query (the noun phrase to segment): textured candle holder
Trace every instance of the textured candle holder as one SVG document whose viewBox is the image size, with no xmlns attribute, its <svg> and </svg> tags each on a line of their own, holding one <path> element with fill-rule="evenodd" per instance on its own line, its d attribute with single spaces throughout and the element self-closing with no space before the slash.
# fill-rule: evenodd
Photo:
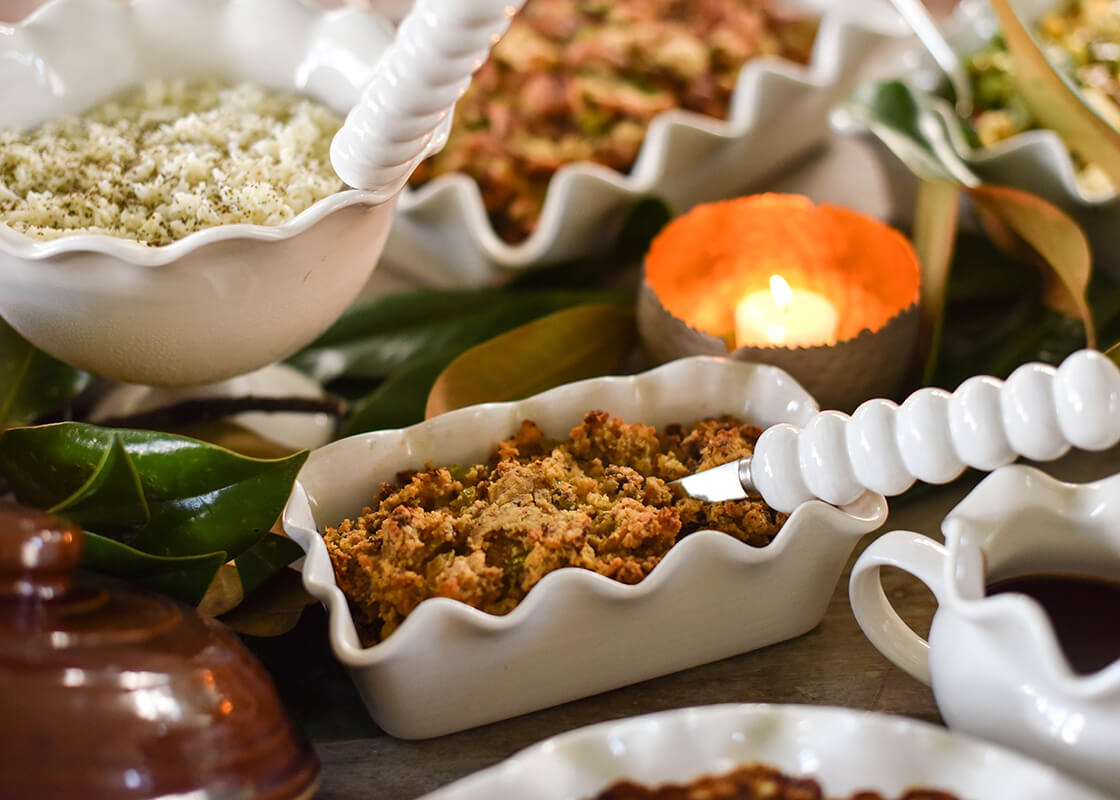
<svg viewBox="0 0 1120 800">
<path fill-rule="evenodd" d="M 657 363 L 694 355 L 730 355 L 733 359 L 773 364 L 794 375 L 823 407 L 849 411 L 869 397 L 891 397 L 902 389 L 911 367 L 919 330 L 920 270 L 916 256 L 904 236 L 879 222 L 845 209 L 815 205 L 806 198 L 792 195 L 758 195 L 699 207 L 668 225 L 650 247 L 638 300 L 638 328 L 648 356 Z M 834 302 L 840 314 L 836 343 L 808 347 L 752 346 L 735 347 L 728 342 L 735 302 L 751 290 L 764 288 L 773 273 L 782 274 L 792 285 L 821 293 Z"/>
</svg>

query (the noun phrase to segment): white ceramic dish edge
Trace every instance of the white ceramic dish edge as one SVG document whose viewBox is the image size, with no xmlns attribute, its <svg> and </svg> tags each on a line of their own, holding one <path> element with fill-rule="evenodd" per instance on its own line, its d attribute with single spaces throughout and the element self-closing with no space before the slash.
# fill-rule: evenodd
<svg viewBox="0 0 1120 800">
<path fill-rule="evenodd" d="M 495 442 L 512 434 L 522 418 L 536 419 L 548 435 L 565 434 L 591 408 L 658 425 L 735 412 L 764 427 L 782 420 L 804 425 L 817 406 L 793 379 L 777 368 L 700 356 L 677 361 L 638 376 L 594 379 L 564 386 L 522 401 L 462 409 L 410 428 L 351 437 L 314 452 L 301 472 L 283 515 L 284 530 L 308 552 L 302 568 L 305 587 L 329 608 L 331 648 L 349 668 L 375 720 L 390 733 L 405 738 L 424 738 L 494 721 L 743 652 L 801 634 L 819 623 L 846 559 L 860 537 L 880 526 L 887 512 L 884 499 L 870 492 L 843 510 L 814 500 L 798 508 L 770 547 L 752 548 L 718 532 L 698 532 L 682 541 L 642 583 L 630 587 L 584 570 L 564 569 L 548 575 L 511 614 L 496 618 L 445 598 L 426 601 L 383 644 L 362 648 L 346 600 L 338 586 L 319 529 L 360 511 L 378 481 L 391 479 L 399 470 L 426 462 L 466 463 L 485 458 Z M 800 602 L 767 603 L 772 591 L 791 592 L 794 586 Z M 755 617 L 739 619 L 720 612 L 727 608 L 756 608 Z"/>
<path fill-rule="evenodd" d="M 595 253 L 610 241 L 626 209 L 643 196 L 662 196 L 678 213 L 699 202 L 721 199 L 758 183 L 829 139 L 828 108 L 849 91 L 861 67 L 880 44 L 902 37 L 906 30 L 889 4 L 878 0 L 849 0 L 843 4 L 812 0 L 793 0 L 792 6 L 821 13 L 821 27 L 809 66 L 763 57 L 747 63 L 740 75 L 728 120 L 674 110 L 655 117 L 633 169 L 627 174 L 585 162 L 564 166 L 552 179 L 538 227 L 525 242 L 512 245 L 500 239 L 489 222 L 477 184 L 464 174 L 445 175 L 416 190 L 402 191 L 396 221 L 385 250 L 385 261 L 393 270 L 423 276 L 427 282 L 443 285 L 453 280 L 490 284 L 510 272 Z"/>
<path fill-rule="evenodd" d="M 1104 796 L 1081 786 L 1052 769 L 1013 752 L 912 719 L 827 706 L 744 704 L 687 708 L 592 725 L 542 741 L 493 766 L 425 796 L 422 800 L 489 800 L 493 798 L 531 797 L 535 800 L 585 800 L 623 777 L 652 785 L 688 781 L 703 774 L 719 774 L 749 763 L 769 763 L 788 773 L 809 776 L 819 781 L 830 797 L 870 788 L 894 797 L 911 786 L 922 785 L 956 793 L 964 800 L 1013 797 L 1017 800 L 1104 800 Z"/>
</svg>

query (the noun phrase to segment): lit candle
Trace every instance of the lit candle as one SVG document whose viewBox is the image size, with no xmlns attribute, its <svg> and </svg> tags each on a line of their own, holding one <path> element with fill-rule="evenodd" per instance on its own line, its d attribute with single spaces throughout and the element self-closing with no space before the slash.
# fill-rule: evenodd
<svg viewBox="0 0 1120 800">
<path fill-rule="evenodd" d="M 836 308 L 827 298 L 815 292 L 801 289 L 794 292 L 780 275 L 771 275 L 769 291 L 759 290 L 746 295 L 737 305 L 734 312 L 735 337 L 737 346 L 768 346 L 773 345 L 790 347 L 834 344 L 838 319 Z"/>
</svg>

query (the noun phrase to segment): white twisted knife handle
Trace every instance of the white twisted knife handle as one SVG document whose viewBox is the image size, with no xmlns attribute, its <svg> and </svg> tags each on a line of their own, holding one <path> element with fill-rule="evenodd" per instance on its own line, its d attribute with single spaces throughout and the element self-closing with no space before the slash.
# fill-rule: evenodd
<svg viewBox="0 0 1120 800">
<path fill-rule="evenodd" d="M 953 393 L 927 387 L 914 393 L 900 406 L 882 398 L 865 402 L 850 416 L 834 411 L 820 412 L 803 430 L 786 423 L 769 428 L 760 436 L 748 469 L 739 471 L 770 506 L 786 513 L 814 497 L 839 506 L 856 500 L 867 488 L 888 496 L 904 493 L 916 480 L 936 485 L 957 478 L 968 466 L 989 472 L 1022 456 L 1039 461 L 1057 459 L 1073 446 L 1086 450 L 1105 450 L 1120 441 L 1120 370 L 1109 358 L 1094 350 L 1082 350 L 1068 357 L 1058 368 L 1036 363 L 1022 365 L 1005 381 L 982 375 L 968 379 Z"/>
<path fill-rule="evenodd" d="M 349 186 L 383 193 L 387 199 L 401 189 L 419 161 L 426 156 L 434 134 L 468 86 L 474 72 L 485 62 L 490 50 L 509 26 L 510 20 L 526 0 L 419 0 L 400 25 L 395 40 L 378 63 L 374 76 L 331 144 L 331 158 L 335 171 Z"/>
</svg>

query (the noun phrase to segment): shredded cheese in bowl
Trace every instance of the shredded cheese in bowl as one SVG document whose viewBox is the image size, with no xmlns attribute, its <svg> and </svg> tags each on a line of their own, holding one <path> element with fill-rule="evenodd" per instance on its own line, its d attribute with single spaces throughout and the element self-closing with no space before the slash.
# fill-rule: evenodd
<svg viewBox="0 0 1120 800">
<path fill-rule="evenodd" d="M 229 85 L 216 81 L 155 81 L 104 102 L 79 117 L 49 122 L 31 131 L 0 130 L 0 224 L 41 240 L 82 233 L 105 234 L 156 246 L 167 244 L 203 228 L 232 223 L 279 225 L 344 187 L 330 164 L 329 146 L 343 119 L 311 99 L 250 84 Z"/>
</svg>

